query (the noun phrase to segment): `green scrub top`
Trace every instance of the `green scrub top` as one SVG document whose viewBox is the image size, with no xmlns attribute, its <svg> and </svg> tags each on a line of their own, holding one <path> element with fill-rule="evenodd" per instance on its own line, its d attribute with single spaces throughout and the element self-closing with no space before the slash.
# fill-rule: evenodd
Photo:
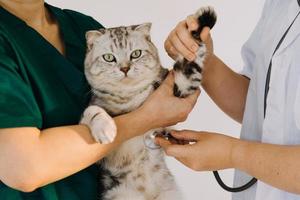
<svg viewBox="0 0 300 200">
<path fill-rule="evenodd" d="M 0 128 L 19 127 L 35 127 L 42 129 L 53 127 L 78 124 L 80 117 L 90 98 L 89 92 L 89 88 L 84 75 L 83 68 L 86 47 L 85 34 L 87 30 L 103 28 L 103 26 L 90 17 L 71 10 L 64 10 L 45 4 L 46 7 L 57 20 L 59 24 L 60 30 L 65 44 L 66 56 L 61 55 L 58 51 L 37 32 L 26 24 L 26 23 L 4 9 L 0 7 Z M 62 180 L 38 189 L 30 193 L 24 193 L 13 189 L 0 182 L 0 200 L 95 200 L 97 192 L 97 167 L 94 165 Z"/>
</svg>

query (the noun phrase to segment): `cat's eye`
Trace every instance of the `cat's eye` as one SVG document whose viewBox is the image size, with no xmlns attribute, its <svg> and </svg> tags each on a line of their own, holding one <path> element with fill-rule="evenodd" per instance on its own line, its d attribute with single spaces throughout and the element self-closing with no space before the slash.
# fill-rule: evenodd
<svg viewBox="0 0 300 200">
<path fill-rule="evenodd" d="M 112 54 L 108 53 L 106 54 L 105 54 L 102 56 L 105 61 L 108 62 L 116 62 L 116 59 L 114 55 Z"/>
<path fill-rule="evenodd" d="M 142 50 L 141 50 L 137 49 L 139 50 L 134 50 L 131 54 L 130 58 L 132 59 L 136 59 L 140 57 L 142 54 Z"/>
</svg>

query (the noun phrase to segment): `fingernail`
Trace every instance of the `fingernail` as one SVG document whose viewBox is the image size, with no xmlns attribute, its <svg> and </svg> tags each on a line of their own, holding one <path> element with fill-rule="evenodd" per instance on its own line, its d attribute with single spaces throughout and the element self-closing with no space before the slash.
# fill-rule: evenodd
<svg viewBox="0 0 300 200">
<path fill-rule="evenodd" d="M 179 134 L 178 131 L 174 130 L 172 132 L 171 130 L 171 135 L 178 135 Z"/>
<path fill-rule="evenodd" d="M 187 59 L 190 61 L 193 61 L 195 57 L 194 55 L 188 55 Z"/>
<path fill-rule="evenodd" d="M 192 29 L 196 29 L 197 28 L 197 24 L 193 22 L 192 24 L 191 22 Z"/>
<path fill-rule="evenodd" d="M 193 45 L 192 48 L 192 49 L 195 53 L 198 49 L 198 46 L 197 45 Z"/>
</svg>

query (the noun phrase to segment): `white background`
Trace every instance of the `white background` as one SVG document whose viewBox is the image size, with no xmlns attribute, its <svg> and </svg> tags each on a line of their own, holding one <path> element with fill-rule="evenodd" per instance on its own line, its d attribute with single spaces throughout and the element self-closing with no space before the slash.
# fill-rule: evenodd
<svg viewBox="0 0 300 200">
<path fill-rule="evenodd" d="M 239 0 L 228 0 L 224 1 L 218 0 L 151 0 L 146 1 L 138 0 L 109 0 L 105 1 L 97 0 L 86 0 L 82 1 L 66 0 L 48 0 L 47 2 L 62 8 L 67 8 L 79 11 L 93 17 L 106 27 L 125 25 L 137 24 L 145 22 L 153 22 L 152 39 L 157 46 L 159 50 L 163 66 L 171 67 L 173 62 L 164 51 L 163 44 L 168 34 L 180 20 L 193 13 L 200 7 L 206 5 L 210 5 L 214 7 L 218 14 L 218 21 L 212 32 L 215 47 L 215 53 L 227 64 L 235 71 L 241 71 L 243 64 L 240 54 L 240 49 L 251 33 L 260 16 L 264 1 L 260 0 L 243 1 Z M 175 176 L 179 186 L 183 193 L 186 200 L 229 200 L 231 196 L 229 193 L 223 191 L 217 184 L 211 172 L 194 172 L 190 170 L 171 158 L 166 158 L 169 166 Z M 238 137 L 241 126 L 229 118 L 219 110 L 203 91 L 196 107 L 190 116 L 187 122 L 179 126 L 185 129 L 204 130 L 225 133 L 234 137 Z M 232 184 L 233 170 L 226 170 L 221 173 L 223 178 L 228 184 Z"/>
</svg>

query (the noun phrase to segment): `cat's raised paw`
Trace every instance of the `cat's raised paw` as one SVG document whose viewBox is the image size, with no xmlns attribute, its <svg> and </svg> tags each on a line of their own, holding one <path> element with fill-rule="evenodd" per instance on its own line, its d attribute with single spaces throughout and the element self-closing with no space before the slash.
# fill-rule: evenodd
<svg viewBox="0 0 300 200">
<path fill-rule="evenodd" d="M 117 134 L 117 129 L 114 120 L 109 116 L 105 110 L 100 107 L 95 105 L 91 105 L 84 111 L 83 116 L 80 122 L 81 124 L 85 124 L 86 125 L 90 128 L 92 135 L 96 141 L 102 144 L 108 144 L 113 142 Z"/>
<path fill-rule="evenodd" d="M 204 27 L 208 27 L 211 29 L 213 28 L 217 20 L 217 16 L 215 11 L 213 7 L 209 6 L 205 7 L 202 7 L 195 12 L 194 16 L 197 20 L 199 26 L 197 30 L 193 31 L 192 30 L 192 35 L 196 40 L 201 41 L 200 36 L 200 34 L 202 30 Z"/>
</svg>

